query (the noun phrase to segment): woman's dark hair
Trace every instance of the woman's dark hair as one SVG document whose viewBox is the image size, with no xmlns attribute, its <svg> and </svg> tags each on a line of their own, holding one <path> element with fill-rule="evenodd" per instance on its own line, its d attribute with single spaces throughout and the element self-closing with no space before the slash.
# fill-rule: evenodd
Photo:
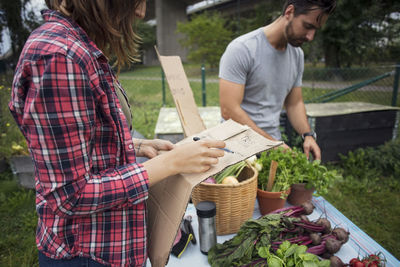
<svg viewBox="0 0 400 267">
<path fill-rule="evenodd" d="M 336 6 L 336 0 L 287 0 L 284 5 L 283 8 L 282 14 L 284 14 L 286 10 L 289 5 L 293 5 L 294 7 L 294 16 L 297 16 L 302 14 L 306 14 L 311 11 L 314 10 L 318 9 L 329 15 L 333 12 Z"/>
<path fill-rule="evenodd" d="M 79 26 L 83 28 L 88 35 L 107 57 L 116 57 L 116 63 L 118 70 L 126 64 L 130 62 L 138 61 L 138 45 L 140 38 L 136 33 L 134 27 L 136 21 L 135 10 L 141 6 L 145 0 L 45 0 L 46 4 L 49 9 L 56 10 L 69 17 L 76 22 Z"/>
</svg>

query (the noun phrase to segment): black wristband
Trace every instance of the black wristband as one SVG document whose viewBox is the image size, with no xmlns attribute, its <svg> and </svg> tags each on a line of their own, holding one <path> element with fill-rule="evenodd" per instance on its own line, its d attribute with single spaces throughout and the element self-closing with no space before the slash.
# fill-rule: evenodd
<svg viewBox="0 0 400 267">
<path fill-rule="evenodd" d="M 308 132 L 304 133 L 301 135 L 303 140 L 304 140 L 306 136 L 312 136 L 316 141 L 317 139 L 317 134 L 313 131 Z"/>
</svg>

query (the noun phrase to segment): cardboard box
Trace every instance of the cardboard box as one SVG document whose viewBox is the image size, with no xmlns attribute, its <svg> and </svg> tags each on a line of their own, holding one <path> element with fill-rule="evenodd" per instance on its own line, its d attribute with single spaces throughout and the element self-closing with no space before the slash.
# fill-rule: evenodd
<svg viewBox="0 0 400 267">
<path fill-rule="evenodd" d="M 175 237 L 177 233 L 189 201 L 192 190 L 197 184 L 227 167 L 245 159 L 255 154 L 272 148 L 281 144 L 283 142 L 275 142 L 265 138 L 254 131 L 247 126 L 241 125 L 231 120 L 225 122 L 209 129 L 205 129 L 204 124 L 201 119 L 194 101 L 193 96 L 179 57 L 165 57 L 159 56 L 162 65 L 175 101 L 184 132 L 187 137 L 176 145 L 193 142 L 193 136 L 197 136 L 203 139 L 225 140 L 227 148 L 235 153 L 225 153 L 224 157 L 220 158 L 219 163 L 215 165 L 205 173 L 197 174 L 181 174 L 169 177 L 151 187 L 149 191 L 148 208 L 148 254 L 152 267 L 161 267 L 167 264 Z"/>
</svg>

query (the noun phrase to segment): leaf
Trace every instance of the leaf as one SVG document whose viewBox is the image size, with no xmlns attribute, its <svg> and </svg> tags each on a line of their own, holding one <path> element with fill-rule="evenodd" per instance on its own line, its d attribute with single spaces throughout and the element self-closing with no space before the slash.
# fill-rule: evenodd
<svg viewBox="0 0 400 267">
<path fill-rule="evenodd" d="M 283 265 L 281 260 L 275 256 L 273 256 L 269 258 L 267 262 L 268 262 L 268 267 L 282 267 Z"/>
<path fill-rule="evenodd" d="M 296 251 L 298 247 L 298 245 L 296 244 L 292 244 L 287 250 L 285 253 L 285 257 L 287 258 L 293 255 Z"/>
<path fill-rule="evenodd" d="M 307 247 L 303 245 L 299 246 L 296 248 L 296 255 L 298 255 L 305 254 L 307 250 Z M 313 255 L 312 253 L 311 255 Z"/>
<path fill-rule="evenodd" d="M 303 261 L 303 266 L 306 267 L 318 267 L 318 263 L 314 261 Z"/>
<path fill-rule="evenodd" d="M 291 258 L 287 260 L 286 266 L 289 267 L 295 266 L 294 260 Z"/>
<path fill-rule="evenodd" d="M 263 247 L 265 246 L 261 247 L 258 250 L 258 255 L 263 258 L 268 258 L 270 256 L 269 247 Z"/>
<path fill-rule="evenodd" d="M 330 264 L 330 260 L 323 260 L 319 262 L 318 265 L 320 267 L 330 267 L 331 263 Z"/>
<path fill-rule="evenodd" d="M 297 254 L 299 258 L 300 258 L 304 261 L 319 261 L 318 257 L 316 255 L 309 253 L 303 253 L 301 254 Z"/>
<path fill-rule="evenodd" d="M 285 241 L 279 246 L 280 248 L 280 250 L 281 248 L 283 252 L 284 252 L 289 249 L 291 245 L 289 241 Z"/>
</svg>

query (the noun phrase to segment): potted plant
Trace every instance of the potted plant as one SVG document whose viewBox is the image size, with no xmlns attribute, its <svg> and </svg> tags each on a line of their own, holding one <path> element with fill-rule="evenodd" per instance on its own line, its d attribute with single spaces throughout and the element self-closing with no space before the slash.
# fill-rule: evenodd
<svg viewBox="0 0 400 267">
<path fill-rule="evenodd" d="M 309 161 L 304 153 L 295 147 L 289 151 L 285 151 L 281 148 L 269 151 L 269 153 L 265 155 L 264 159 L 260 158 L 264 163 L 263 165 L 273 160 L 278 162 L 278 168 L 276 174 L 277 178 L 283 175 L 288 177 L 285 179 L 290 183 L 291 191 L 287 199 L 290 204 L 297 205 L 304 203 L 306 201 L 311 200 L 313 194 L 316 195 L 327 193 L 329 188 L 333 182 L 341 177 L 335 170 L 328 170 L 326 166 L 323 166 L 319 160 Z"/>
<path fill-rule="evenodd" d="M 261 157 L 256 161 L 263 167 L 259 172 L 257 194 L 257 198 L 261 214 L 264 215 L 274 210 L 279 209 L 284 207 L 287 198 L 291 190 L 292 178 L 289 173 L 285 166 L 280 166 L 280 163 L 274 160 L 270 157 L 268 152 L 261 153 Z"/>
</svg>

